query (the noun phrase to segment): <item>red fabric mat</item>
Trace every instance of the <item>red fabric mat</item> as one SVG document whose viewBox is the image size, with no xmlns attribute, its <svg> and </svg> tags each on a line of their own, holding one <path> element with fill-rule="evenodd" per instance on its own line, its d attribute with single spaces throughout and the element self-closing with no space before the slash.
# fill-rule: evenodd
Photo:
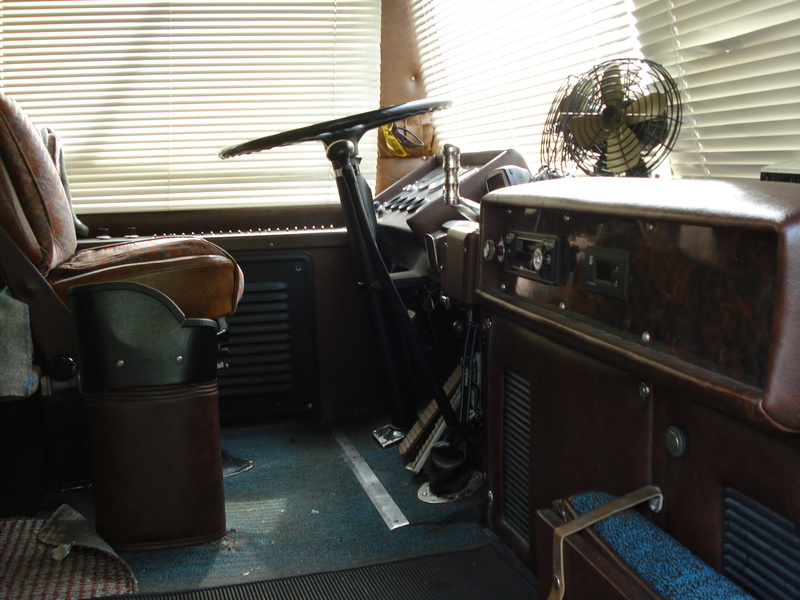
<svg viewBox="0 0 800 600">
<path fill-rule="evenodd" d="M 109 595 L 134 593 L 138 590 L 136 580 L 128 565 L 94 533 L 89 524 L 80 514 L 63 505 L 50 519 L 21 518 L 0 520 L 0 597 L 6 600 L 50 600 L 55 598 L 69 600 Z"/>
</svg>

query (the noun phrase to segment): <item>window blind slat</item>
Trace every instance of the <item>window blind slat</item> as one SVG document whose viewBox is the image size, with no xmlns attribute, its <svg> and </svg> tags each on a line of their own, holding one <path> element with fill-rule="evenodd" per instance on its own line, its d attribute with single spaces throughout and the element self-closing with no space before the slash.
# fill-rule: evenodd
<svg viewBox="0 0 800 600">
<path fill-rule="evenodd" d="M 540 164 L 540 143 L 545 120 L 557 91 L 567 75 L 576 75 L 609 58 L 639 56 L 633 20 L 625 0 L 562 1 L 555 10 L 547 0 L 509 0 L 497 3 L 457 0 L 411 0 L 412 12 L 415 23 L 427 95 L 453 99 L 452 108 L 434 114 L 439 141 L 455 143 L 464 151 L 497 150 L 513 147 L 521 151 L 534 172 Z"/>
<path fill-rule="evenodd" d="M 800 160 L 800 106 L 797 102 L 800 90 L 800 4 L 794 0 L 764 0 L 758 3 L 745 0 L 681 0 L 670 4 L 647 0 L 633 0 L 644 55 L 660 61 L 676 75 L 686 103 L 684 125 L 678 143 L 670 158 L 674 174 L 685 177 L 698 176 L 759 178 L 762 167 L 779 162 Z"/>
<path fill-rule="evenodd" d="M 224 146 L 379 107 L 380 0 L 234 0 L 227 2 L 200 0 L 79 0 L 0 0 L 1 25 L 0 56 L 4 92 L 16 100 L 39 126 L 51 126 L 62 138 L 72 194 L 78 212 L 205 206 L 234 206 L 256 202 L 338 202 L 338 194 L 321 143 L 309 143 L 222 162 L 216 154 Z M 360 145 L 366 178 L 375 178 L 376 136 L 367 135 Z"/>
</svg>

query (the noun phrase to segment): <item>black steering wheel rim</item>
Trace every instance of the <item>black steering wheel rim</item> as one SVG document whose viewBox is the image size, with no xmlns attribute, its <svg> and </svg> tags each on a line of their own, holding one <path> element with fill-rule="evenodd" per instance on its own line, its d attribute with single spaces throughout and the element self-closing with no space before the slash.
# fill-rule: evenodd
<svg viewBox="0 0 800 600">
<path fill-rule="evenodd" d="M 347 139 L 357 144 L 365 132 L 377 127 L 404 119 L 446 108 L 452 104 L 450 100 L 423 99 L 331 120 L 252 140 L 225 148 L 219 152 L 220 158 L 225 159 L 245 154 L 258 152 L 281 146 L 286 146 L 309 141 L 322 141 L 326 147 L 336 140 Z"/>
</svg>

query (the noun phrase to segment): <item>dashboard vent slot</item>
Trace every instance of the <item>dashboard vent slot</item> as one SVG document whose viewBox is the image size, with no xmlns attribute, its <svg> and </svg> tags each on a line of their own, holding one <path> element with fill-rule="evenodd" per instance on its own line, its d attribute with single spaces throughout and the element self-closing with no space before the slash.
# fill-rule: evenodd
<svg viewBox="0 0 800 600">
<path fill-rule="evenodd" d="M 502 503 L 504 517 L 509 526 L 525 540 L 530 539 L 531 531 L 529 491 L 530 487 L 530 449 L 531 415 L 530 407 L 531 389 L 530 382 L 513 371 L 506 368 L 504 379 L 503 446 L 502 472 L 503 498 Z"/>
<path fill-rule="evenodd" d="M 800 529 L 790 521 L 736 490 L 728 488 L 724 492 L 723 574 L 760 600 L 797 600 L 800 596 Z"/>
</svg>

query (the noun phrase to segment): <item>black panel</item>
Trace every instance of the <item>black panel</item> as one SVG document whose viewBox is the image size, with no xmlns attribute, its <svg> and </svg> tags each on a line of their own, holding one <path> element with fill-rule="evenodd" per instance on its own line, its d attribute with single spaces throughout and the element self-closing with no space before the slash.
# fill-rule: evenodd
<svg viewBox="0 0 800 600">
<path fill-rule="evenodd" d="M 531 459 L 530 454 L 531 414 L 530 408 L 531 388 L 530 382 L 507 368 L 504 381 L 503 452 L 502 482 L 503 488 L 503 512 L 506 523 L 524 539 L 530 538 L 530 504 L 529 500 Z"/>
<path fill-rule="evenodd" d="M 725 515 L 723 549 L 723 573 L 760 600 L 797 600 L 800 596 L 800 529 L 790 521 L 744 495 L 732 489 L 725 489 Z"/>
<path fill-rule="evenodd" d="M 299 415 L 314 410 L 318 404 L 318 372 L 316 354 L 315 302 L 313 288 L 313 261 L 310 253 L 248 254 L 235 257 L 243 271 L 245 280 L 244 292 L 236 313 L 228 317 L 229 335 L 224 344 L 227 350 L 221 358 L 228 366 L 219 371 L 220 412 L 222 419 Z"/>
</svg>

